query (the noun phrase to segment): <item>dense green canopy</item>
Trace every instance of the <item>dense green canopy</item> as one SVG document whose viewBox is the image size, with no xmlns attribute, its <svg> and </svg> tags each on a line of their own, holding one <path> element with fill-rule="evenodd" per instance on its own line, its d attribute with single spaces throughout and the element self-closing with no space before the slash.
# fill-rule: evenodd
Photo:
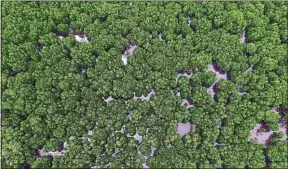
<svg viewBox="0 0 288 169">
<path fill-rule="evenodd" d="M 288 109 L 288 99 L 287 12 L 287 2 L 1 2 L 2 23 L 1 104 L 2 131 L 2 166 L 8 168 L 80 168 L 96 166 L 104 167 L 110 165 L 110 167 L 141 168 L 145 160 L 149 167 L 156 168 L 165 167 L 176 168 L 210 168 L 214 167 L 237 168 L 288 168 L 287 149 L 287 140 L 281 141 L 279 136 L 270 139 L 269 143 L 263 144 L 248 140 L 251 131 L 257 123 L 265 121 L 273 132 L 278 130 L 278 120 L 287 125 Z M 193 130 L 181 138 L 176 132 L 178 122 L 190 122 Z M 208 64 L 213 64 L 222 74 L 226 72 L 227 78 L 216 80 L 216 73 L 207 70 Z M 134 51 L 127 56 L 127 65 L 122 64 L 121 55 L 132 45 L 136 45 Z M 46 152 L 63 151 L 61 156 L 38 154 L 43 147 Z M 151 98 L 145 100 L 133 99 L 134 95 L 138 97 L 146 96 L 152 91 Z M 181 103 L 184 98 L 194 105 L 188 109 Z M 213 99 L 207 91 L 212 84 L 215 94 Z M 182 75 L 176 82 L 177 73 L 193 75 L 189 78 Z M 271 108 L 278 108 L 282 110 L 279 115 L 272 112 Z M 133 139 L 134 134 L 142 135 L 142 140 Z M 88 38 L 82 43 L 77 41 L 75 35 L 79 38 Z M 149 156 L 152 147 L 156 148 L 153 156 Z M 104 100 L 111 96 L 114 100 L 110 101 Z"/>
</svg>

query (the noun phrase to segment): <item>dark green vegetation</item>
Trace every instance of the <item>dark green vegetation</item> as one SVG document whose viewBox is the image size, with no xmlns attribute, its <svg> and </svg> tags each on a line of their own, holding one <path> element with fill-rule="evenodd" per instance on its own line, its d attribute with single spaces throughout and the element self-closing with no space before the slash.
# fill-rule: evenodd
<svg viewBox="0 0 288 169">
<path fill-rule="evenodd" d="M 171 167 L 200 168 L 222 167 L 235 168 L 287 168 L 287 142 L 275 138 L 271 143 L 262 145 L 248 141 L 250 130 L 261 121 L 265 121 L 272 126 L 276 126 L 280 117 L 269 110 L 275 107 L 285 110 L 283 116 L 287 116 L 288 101 L 287 96 L 287 3 L 281 2 L 229 3 L 231 2 L 195 3 L 186 2 L 172 3 L 155 2 L 151 3 L 140 2 L 94 3 L 79 2 L 67 3 L 51 2 L 47 3 L 31 2 L 4 2 L 1 7 L 2 15 L 1 113 L 2 121 L 2 166 L 9 168 L 18 168 L 30 166 L 34 168 L 80 168 L 98 165 L 103 167 L 110 162 L 111 167 L 142 168 L 143 157 L 136 152 L 140 151 L 143 155 L 149 155 L 152 147 L 157 148 L 153 156 L 146 161 L 149 167 Z M 215 73 L 206 72 L 207 65 L 213 62 L 232 76 L 230 80 L 221 79 L 217 84 L 218 89 L 214 102 L 205 89 L 215 81 Z M 37 160 L 37 150 L 44 147 L 48 151 L 57 151 L 59 142 L 65 142 L 69 145 L 64 150 L 64 156 L 43 156 Z M 132 56 L 128 56 L 128 64 L 124 66 L 121 60 L 121 51 L 125 45 L 129 44 L 130 40 L 135 41 L 137 47 Z M 72 34 L 61 40 L 57 37 L 72 28 L 90 38 L 90 43 L 78 43 Z M 177 122 L 193 122 L 193 131 L 181 138 L 176 134 Z M 130 100 L 134 95 L 139 96 L 148 94 L 154 88 L 156 92 L 149 101 Z M 182 99 L 191 99 L 195 104 L 193 108 L 187 109 L 180 105 Z M 182 76 L 176 84 L 177 72 L 190 71 L 194 75 L 189 79 Z M 137 132 L 143 139 L 141 143 L 125 135 L 133 135 Z M 86 139 L 79 139 L 91 129 L 94 133 Z M 246 43 L 239 43 L 244 31 L 246 35 Z M 107 103 L 103 100 L 111 96 L 116 100 Z M 113 131 L 120 130 L 125 123 L 126 128 L 123 133 Z M 252 64 L 254 69 L 250 72 L 245 72 Z M 118 152 L 116 158 L 111 156 L 117 148 Z M 132 121 L 128 117 L 128 111 L 132 111 Z M 214 146 L 214 142 L 229 144 Z M 181 97 L 176 96 L 177 91 L 181 91 Z M 163 41 L 157 37 L 161 32 Z M 239 92 L 246 92 L 243 96 Z M 170 143 L 173 147 L 167 148 Z"/>
</svg>

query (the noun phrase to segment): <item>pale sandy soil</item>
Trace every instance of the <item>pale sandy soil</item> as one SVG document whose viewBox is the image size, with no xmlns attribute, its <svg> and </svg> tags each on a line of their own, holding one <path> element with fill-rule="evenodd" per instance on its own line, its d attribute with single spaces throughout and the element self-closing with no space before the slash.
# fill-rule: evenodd
<svg viewBox="0 0 288 169">
<path fill-rule="evenodd" d="M 124 65 L 127 65 L 128 61 L 128 56 L 134 55 L 133 54 L 134 50 L 136 49 L 137 45 L 130 45 L 130 47 L 128 51 L 124 51 L 126 52 L 122 55 L 121 54 L 121 59 Z"/>
<path fill-rule="evenodd" d="M 177 134 L 181 137 L 189 133 L 191 129 L 191 125 L 188 121 L 187 123 L 178 123 L 177 132 Z"/>
<path fill-rule="evenodd" d="M 244 31 L 240 39 L 240 43 L 245 43 L 246 38 L 245 37 L 245 33 Z"/>
<path fill-rule="evenodd" d="M 117 148 L 115 148 L 115 151 L 112 155 L 112 157 L 116 158 L 118 153 L 119 153 L 119 149 Z"/>
<path fill-rule="evenodd" d="M 50 151 L 48 152 L 44 150 L 44 148 L 43 148 L 39 150 L 38 149 L 39 154 L 41 157 L 44 156 L 49 156 L 50 155 L 54 157 L 59 156 L 63 156 L 65 152 L 65 150 L 60 151 L 62 152 L 56 151 L 54 152 Z M 64 142 L 64 149 L 68 146 L 67 142 Z"/>
<path fill-rule="evenodd" d="M 146 97 L 143 95 L 140 97 L 135 96 L 135 91 L 134 93 L 134 97 L 131 99 L 136 100 L 149 101 L 152 96 L 156 93 L 155 90 L 152 89 L 148 94 Z"/>
<path fill-rule="evenodd" d="M 252 72 L 253 68 L 253 65 L 251 65 L 246 71 L 245 73 L 250 72 Z"/>
<path fill-rule="evenodd" d="M 223 146 L 230 145 L 225 143 L 220 143 L 214 142 L 213 146 Z"/>
<path fill-rule="evenodd" d="M 279 123 L 279 129 L 278 131 L 274 131 L 270 130 L 269 132 L 265 132 L 257 133 L 257 130 L 261 128 L 261 124 L 258 124 L 251 130 L 250 135 L 248 139 L 249 141 L 252 140 L 257 140 L 255 141 L 259 144 L 265 144 L 266 142 L 273 133 L 274 132 L 278 133 L 283 131 L 284 135 L 280 140 L 282 141 L 286 140 L 287 137 L 286 132 L 286 126 L 280 125 Z"/>
<path fill-rule="evenodd" d="M 215 71 L 215 70 L 212 64 L 210 64 L 207 66 L 207 70 L 205 71 L 209 72 L 207 71 L 211 71 L 215 73 L 216 73 L 216 80 L 207 90 L 207 92 L 211 97 L 214 102 L 214 98 L 213 100 L 215 93 L 213 90 L 213 87 L 216 83 L 220 81 L 220 79 L 227 79 L 227 73 L 223 74 L 218 73 L 220 72 Z"/>
<path fill-rule="evenodd" d="M 131 99 L 136 100 L 149 101 L 154 94 L 156 94 L 155 90 L 153 88 L 147 95 L 147 96 L 142 95 L 139 97 L 135 96 L 135 91 L 134 93 L 134 97 Z M 105 99 L 103 96 L 102 98 L 106 103 L 112 102 L 110 101 L 116 100 L 111 96 L 109 96 L 109 97 Z M 130 101 L 128 100 L 129 101 L 124 101 L 126 102 Z"/>
<path fill-rule="evenodd" d="M 110 95 L 107 99 L 103 98 L 101 99 L 104 99 L 105 102 L 108 103 L 111 101 L 113 101 L 115 99 L 111 96 Z"/>
<path fill-rule="evenodd" d="M 149 156 L 144 156 L 144 163 L 142 165 L 143 168 L 149 168 L 149 166 L 147 164 L 147 160 L 154 155 L 154 154 L 157 149 L 156 147 L 151 147 L 151 152 Z M 139 155 L 142 155 L 142 153 L 138 151 Z"/>
<path fill-rule="evenodd" d="M 37 151 L 39 151 L 39 155 L 42 157 L 43 156 L 49 156 L 50 155 L 54 157 L 57 156 L 61 156 L 65 154 L 62 152 L 57 151 L 55 152 L 47 152 L 43 149 L 39 150 Z"/>
<path fill-rule="evenodd" d="M 140 135 L 136 132 L 137 133 L 133 136 L 131 136 L 128 132 L 127 137 L 132 138 L 130 137 L 134 137 L 134 139 L 138 141 L 140 144 L 142 141 L 142 136 Z"/>
<path fill-rule="evenodd" d="M 128 118 L 131 122 L 132 118 L 132 111 L 128 111 Z"/>
<path fill-rule="evenodd" d="M 187 17 L 187 25 L 190 26 L 191 22 L 191 21 L 190 17 Z"/>
<path fill-rule="evenodd" d="M 283 132 L 284 136 L 279 140 L 283 141 L 286 140 L 287 136 L 287 131 L 286 133 L 287 127 L 286 125 L 283 125 L 279 123 L 279 129 L 278 131 L 274 131 L 270 130 L 269 132 L 265 132 L 257 133 L 257 130 L 261 128 L 261 124 L 257 124 L 250 132 L 250 136 L 249 136 L 248 140 L 256 140 L 257 142 L 257 143 L 261 144 L 265 144 L 266 142 L 273 133 L 273 132 L 280 133 L 278 132 Z M 273 113 L 275 113 L 279 115 L 279 111 L 278 113 L 277 108 L 272 108 L 271 111 Z"/>
<path fill-rule="evenodd" d="M 125 126 L 126 128 L 125 123 L 121 128 L 120 130 L 116 130 L 115 133 L 119 132 L 124 134 L 125 128 Z"/>
<path fill-rule="evenodd" d="M 167 148 L 169 149 L 173 147 L 171 144 L 168 144 Z"/>
<path fill-rule="evenodd" d="M 84 43 L 89 43 L 88 36 L 87 38 L 84 34 L 83 37 L 78 36 L 80 35 L 75 35 L 75 39 L 77 42 Z"/>
<path fill-rule="evenodd" d="M 277 110 L 277 108 L 272 108 L 271 111 L 272 112 L 279 115 L 280 114 Z"/>
<path fill-rule="evenodd" d="M 185 72 L 186 73 L 181 74 L 183 73 L 178 73 L 176 78 L 176 82 L 178 82 L 179 78 L 182 76 L 184 76 L 188 78 L 189 79 L 194 75 L 192 73 L 188 74 Z"/>
<path fill-rule="evenodd" d="M 80 35 L 75 35 L 75 39 L 77 42 L 84 43 L 89 43 L 88 36 L 87 38 L 84 34 L 83 37 L 79 36 Z M 64 37 L 60 35 L 59 37 L 58 35 L 58 37 L 61 41 Z"/>
<path fill-rule="evenodd" d="M 195 105 L 188 103 L 190 102 L 186 99 L 183 99 L 182 103 L 181 104 L 181 105 L 186 107 L 187 109 L 195 107 L 193 106 Z"/>
<path fill-rule="evenodd" d="M 92 136 L 93 135 L 93 131 L 89 130 L 88 132 L 88 136 Z"/>
<path fill-rule="evenodd" d="M 61 41 L 64 37 L 62 36 L 58 36 L 58 37 Z"/>
<path fill-rule="evenodd" d="M 162 41 L 163 41 L 162 37 L 162 33 L 161 32 L 158 36 L 159 40 Z"/>
</svg>

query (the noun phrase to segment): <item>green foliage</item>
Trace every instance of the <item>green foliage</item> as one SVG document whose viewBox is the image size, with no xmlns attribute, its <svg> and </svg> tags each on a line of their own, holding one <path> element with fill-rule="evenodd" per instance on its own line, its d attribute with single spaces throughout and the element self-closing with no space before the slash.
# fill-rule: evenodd
<svg viewBox="0 0 288 169">
<path fill-rule="evenodd" d="M 274 132 L 279 129 L 278 121 L 287 117 L 287 85 L 288 79 L 287 68 L 287 2 L 100 2 L 3 2 L 1 7 L 2 21 L 1 107 L 2 129 L 2 152 L 1 161 L 4 168 L 24 168 L 24 164 L 30 164 L 32 168 L 82 168 L 94 166 L 120 168 L 142 168 L 146 155 L 148 167 L 156 168 L 265 168 L 265 154 L 270 158 L 270 168 L 287 168 L 287 141 L 280 140 L 284 133 L 277 134 L 270 145 L 259 145 L 252 141 L 248 141 L 250 130 L 261 121 L 266 121 Z M 39 157 L 35 151 L 43 148 L 48 152 L 58 151 L 60 143 L 66 141 L 68 146 L 63 149 L 63 156 L 45 156 Z M 125 46 L 134 41 L 136 47 L 132 54 L 128 56 L 128 65 L 123 65 L 121 58 L 121 52 Z M 232 77 L 215 82 L 217 73 L 207 70 L 207 66 L 212 63 L 217 65 L 223 72 Z M 181 138 L 176 132 L 178 122 L 192 124 L 191 131 Z M 76 42 L 74 31 L 89 37 L 89 43 Z M 211 98 L 206 89 L 215 83 L 215 96 Z M 187 109 L 180 104 L 184 98 L 195 107 Z M 191 79 L 181 75 L 177 82 L 176 78 L 178 73 L 191 72 Z M 282 114 L 271 113 L 271 108 L 284 108 Z M 154 91 L 147 100 L 134 99 L 148 97 L 149 91 Z M 149 157 L 152 147 L 156 148 L 154 156 Z M 245 43 L 239 42 L 244 32 L 246 39 Z M 142 140 L 135 140 L 132 136 L 141 136 Z M 111 96 L 113 100 L 105 102 Z"/>
</svg>

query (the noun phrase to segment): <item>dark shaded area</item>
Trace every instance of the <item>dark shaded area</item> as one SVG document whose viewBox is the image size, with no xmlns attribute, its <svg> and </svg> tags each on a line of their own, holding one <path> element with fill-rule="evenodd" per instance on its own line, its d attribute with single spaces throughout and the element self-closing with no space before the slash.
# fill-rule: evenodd
<svg viewBox="0 0 288 169">
<path fill-rule="evenodd" d="M 227 80 L 231 80 L 231 74 L 228 72 L 226 72 L 226 78 Z"/>
<path fill-rule="evenodd" d="M 287 40 L 281 40 L 280 43 L 282 44 L 286 44 L 287 42 Z"/>
<path fill-rule="evenodd" d="M 80 64 L 78 67 L 78 71 L 82 73 L 82 72 L 86 71 L 88 67 L 84 64 Z"/>
<path fill-rule="evenodd" d="M 265 143 L 269 145 L 272 145 L 273 143 L 273 138 L 277 137 L 277 133 L 275 132 L 273 132 L 266 141 Z"/>
<path fill-rule="evenodd" d="M 37 157 L 35 158 L 40 158 L 40 153 L 38 149 L 37 148 L 34 152 L 34 155 Z"/>
<path fill-rule="evenodd" d="M 75 35 L 77 33 L 75 29 L 69 29 L 68 34 L 72 34 Z"/>
<path fill-rule="evenodd" d="M 55 33 L 57 37 L 60 36 L 64 37 L 65 38 L 69 36 L 69 33 L 65 32 L 61 32 L 57 30 L 54 30 L 53 33 Z"/>
<path fill-rule="evenodd" d="M 266 168 L 270 168 L 271 164 L 270 158 L 269 158 L 267 149 L 264 149 L 263 151 L 265 159 L 266 167 Z"/>
<path fill-rule="evenodd" d="M 83 32 L 80 32 L 76 33 L 79 37 L 84 38 L 84 33 Z"/>
<path fill-rule="evenodd" d="M 60 152 L 64 150 L 64 142 L 62 141 L 60 141 L 58 145 L 58 151 Z"/>
<path fill-rule="evenodd" d="M 212 88 L 214 93 L 216 94 L 220 92 L 220 89 L 217 83 L 215 84 L 214 84 Z"/>
<path fill-rule="evenodd" d="M 260 124 L 261 124 L 260 129 L 257 130 L 257 133 L 265 132 L 269 132 L 270 131 L 270 127 L 267 122 L 263 121 L 261 121 Z"/>
<path fill-rule="evenodd" d="M 209 88 L 211 86 L 205 82 L 204 81 L 201 85 L 203 86 L 201 87 Z"/>
<path fill-rule="evenodd" d="M 1 117 L 2 117 L 10 111 L 7 109 L 2 109 L 1 112 Z"/>
<path fill-rule="evenodd" d="M 136 42 L 134 40 L 130 40 L 130 44 L 133 46 L 136 46 Z"/>
<path fill-rule="evenodd" d="M 216 94 L 213 95 L 213 100 L 216 101 L 218 101 L 218 98 Z"/>
<path fill-rule="evenodd" d="M 106 15 L 102 17 L 98 17 L 98 19 L 102 22 L 108 21 L 107 20 L 108 16 Z"/>
<path fill-rule="evenodd" d="M 279 122 L 280 124 L 285 125 L 287 126 L 288 124 L 288 109 L 286 108 L 280 107 L 275 109 L 277 110 L 275 111 L 279 112 L 280 117 Z M 286 132 L 287 133 L 288 133 L 287 129 Z"/>
<path fill-rule="evenodd" d="M 225 71 L 218 66 L 216 62 L 217 61 L 212 61 L 213 69 L 217 72 L 221 74 L 225 74 Z"/>
<path fill-rule="evenodd" d="M 226 105 L 230 104 L 231 100 L 231 98 L 232 94 L 229 94 L 226 100 L 225 105 Z"/>
<path fill-rule="evenodd" d="M 228 123 L 228 122 L 227 118 L 226 118 L 222 120 L 220 126 L 221 128 L 226 126 Z"/>
<path fill-rule="evenodd" d="M 51 154 L 48 156 L 49 160 L 49 168 L 52 168 L 53 162 L 53 156 Z"/>
<path fill-rule="evenodd" d="M 219 29 L 219 26 L 216 25 L 214 19 L 212 22 L 212 30 L 216 30 Z"/>
<path fill-rule="evenodd" d="M 244 31 L 246 33 L 244 35 L 245 39 L 244 43 L 247 44 L 248 42 L 248 28 L 246 27 Z"/>
<path fill-rule="evenodd" d="M 27 162 L 25 163 L 23 168 L 26 169 L 31 169 L 31 167 L 29 163 L 30 162 Z"/>
<path fill-rule="evenodd" d="M 189 99 L 186 99 L 190 105 L 197 105 L 197 102 L 194 102 L 191 98 L 187 98 Z"/>
<path fill-rule="evenodd" d="M 37 50 L 40 50 L 44 48 L 42 47 L 46 46 L 42 43 L 38 42 L 35 46 Z"/>
<path fill-rule="evenodd" d="M 8 75 L 13 77 L 17 75 L 19 73 L 11 69 L 8 69 Z"/>
</svg>

